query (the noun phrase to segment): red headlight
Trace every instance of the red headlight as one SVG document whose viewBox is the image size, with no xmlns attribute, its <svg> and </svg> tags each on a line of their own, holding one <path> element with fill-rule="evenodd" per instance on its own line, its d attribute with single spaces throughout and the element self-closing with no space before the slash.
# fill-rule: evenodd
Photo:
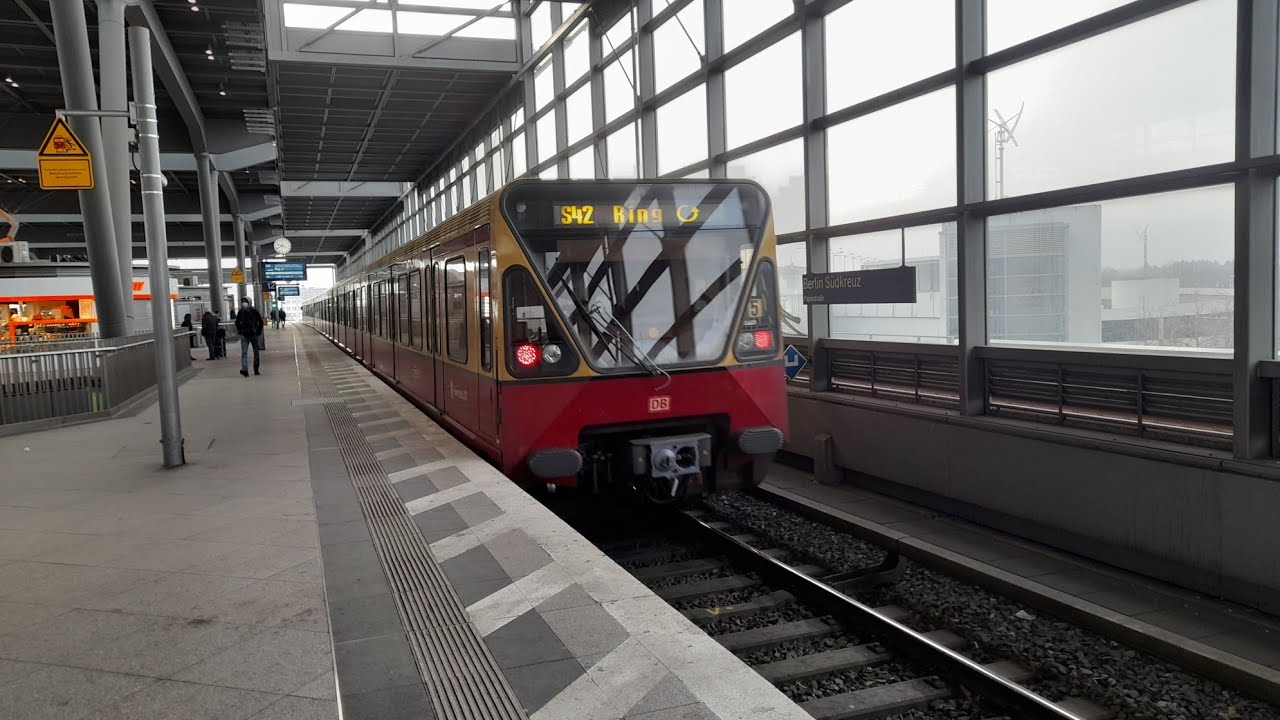
<svg viewBox="0 0 1280 720">
<path fill-rule="evenodd" d="M 756 330 L 753 336 L 753 342 L 756 349 L 765 350 L 770 348 L 773 343 L 773 339 L 771 331 L 767 330 Z"/>
<path fill-rule="evenodd" d="M 515 356 L 517 363 L 523 367 L 532 367 L 538 364 L 540 357 L 540 349 L 536 345 L 529 343 L 525 343 L 518 346 L 515 350 Z"/>
</svg>

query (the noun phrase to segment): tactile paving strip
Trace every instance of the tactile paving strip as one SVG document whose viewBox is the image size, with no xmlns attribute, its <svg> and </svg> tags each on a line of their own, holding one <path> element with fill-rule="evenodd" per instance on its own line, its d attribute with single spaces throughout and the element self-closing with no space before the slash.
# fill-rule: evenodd
<svg viewBox="0 0 1280 720">
<path fill-rule="evenodd" d="M 469 619 L 465 608 L 426 545 L 346 404 L 332 401 L 324 405 L 385 572 L 437 717 L 450 720 L 527 718 L 506 679 Z M 307 353 L 319 391 L 327 398 L 335 386 L 313 352 Z"/>
</svg>

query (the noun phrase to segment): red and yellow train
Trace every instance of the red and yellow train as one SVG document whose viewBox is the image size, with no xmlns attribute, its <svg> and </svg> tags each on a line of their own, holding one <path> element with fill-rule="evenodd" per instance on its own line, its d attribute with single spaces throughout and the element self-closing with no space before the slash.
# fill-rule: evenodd
<svg viewBox="0 0 1280 720">
<path fill-rule="evenodd" d="M 518 482 L 601 492 L 615 488 L 637 493 L 649 502 L 665 503 L 712 490 L 758 483 L 783 441 L 787 423 L 778 318 L 776 247 L 768 198 L 759 186 L 746 181 L 515 181 L 308 303 L 305 313 L 320 331 L 402 392 Z"/>
</svg>

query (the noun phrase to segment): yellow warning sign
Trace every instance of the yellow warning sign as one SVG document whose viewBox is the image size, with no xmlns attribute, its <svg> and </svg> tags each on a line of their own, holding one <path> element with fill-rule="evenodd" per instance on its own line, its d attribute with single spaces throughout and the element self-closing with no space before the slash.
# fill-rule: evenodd
<svg viewBox="0 0 1280 720">
<path fill-rule="evenodd" d="M 242 268 L 238 267 L 233 269 L 229 280 L 233 283 L 245 283 L 245 277 Z"/>
<path fill-rule="evenodd" d="M 89 190 L 94 188 L 91 155 L 63 118 L 57 117 L 38 150 L 39 183 L 42 190 Z"/>
</svg>

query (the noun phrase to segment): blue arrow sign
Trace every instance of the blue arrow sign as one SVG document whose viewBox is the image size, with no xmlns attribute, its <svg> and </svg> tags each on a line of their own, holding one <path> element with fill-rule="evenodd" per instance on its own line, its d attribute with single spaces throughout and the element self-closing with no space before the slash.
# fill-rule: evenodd
<svg viewBox="0 0 1280 720">
<path fill-rule="evenodd" d="M 784 370 L 788 380 L 794 380 L 807 364 L 807 360 L 794 346 L 788 345 L 784 352 Z"/>
</svg>

